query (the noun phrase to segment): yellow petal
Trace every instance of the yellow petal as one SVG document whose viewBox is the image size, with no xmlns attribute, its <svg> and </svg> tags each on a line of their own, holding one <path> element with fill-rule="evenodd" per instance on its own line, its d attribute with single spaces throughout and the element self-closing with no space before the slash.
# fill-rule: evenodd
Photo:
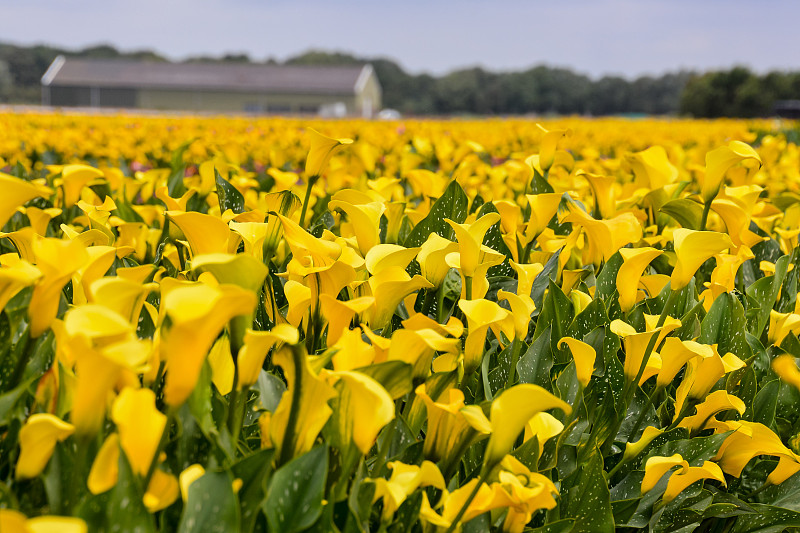
<svg viewBox="0 0 800 533">
<path fill-rule="evenodd" d="M 112 433 L 106 439 L 97 454 L 90 470 L 87 482 L 90 492 L 96 495 L 107 491 L 114 487 L 118 480 L 118 469 L 120 448 L 119 445 L 119 437 L 117 433 Z"/>
<path fill-rule="evenodd" d="M 256 382 L 268 352 L 277 343 L 296 344 L 299 340 L 299 334 L 297 328 L 288 324 L 278 324 L 269 331 L 256 331 L 248 329 L 244 337 L 244 347 L 239 351 L 237 363 L 239 379 L 237 384 L 241 388 L 247 388 Z"/>
<path fill-rule="evenodd" d="M 761 166 L 761 159 L 757 152 L 750 146 L 740 141 L 731 141 L 728 146 L 724 146 L 711 151 L 706 154 L 706 170 L 702 188 L 702 196 L 705 202 L 710 202 L 717 194 L 727 171 L 734 165 L 745 160 L 750 160 L 757 161 L 758 165 Z"/>
<path fill-rule="evenodd" d="M 23 205 L 31 199 L 43 196 L 49 196 L 52 191 L 47 188 L 4 173 L 0 172 L 0 188 L 4 192 L 0 197 L 0 228 L 2 228 L 14 214 L 19 206 Z"/>
<path fill-rule="evenodd" d="M 672 500 L 682 491 L 693 483 L 702 479 L 710 479 L 719 481 L 726 486 L 724 475 L 720 467 L 716 464 L 706 460 L 703 465 L 699 467 L 689 467 L 673 474 L 668 481 L 667 487 L 662 498 L 663 502 L 668 502 Z"/>
<path fill-rule="evenodd" d="M 155 402 L 155 394 L 149 389 L 134 389 L 126 386 L 115 400 L 111 412 L 111 417 L 118 429 L 120 445 L 127 457 L 134 473 L 143 476 L 147 474 L 166 426 L 167 417 L 156 409 Z"/>
<path fill-rule="evenodd" d="M 143 498 L 143 502 L 149 512 L 154 513 L 171 505 L 178 497 L 180 492 L 178 480 L 173 475 L 156 468 L 151 479 Z"/>
<path fill-rule="evenodd" d="M 333 154 L 339 146 L 352 144 L 353 140 L 344 138 L 337 139 L 324 136 L 312 128 L 307 128 L 306 130 L 311 140 L 311 144 L 309 152 L 306 159 L 305 172 L 307 176 L 312 177 L 321 175 Z"/>
<path fill-rule="evenodd" d="M 653 489 L 661 478 L 670 470 L 676 466 L 682 466 L 688 469 L 688 463 L 684 460 L 680 454 L 675 454 L 669 457 L 654 456 L 649 458 L 645 465 L 645 472 L 641 486 L 641 492 L 643 494 Z"/>
<path fill-rule="evenodd" d="M 622 311 L 626 313 L 632 309 L 636 303 L 639 283 L 641 276 L 652 260 L 660 255 L 662 251 L 653 248 L 645 247 L 643 248 L 622 248 L 619 251 L 623 258 L 623 263 L 618 272 L 616 284 L 619 295 L 619 303 Z"/>
<path fill-rule="evenodd" d="M 74 426 L 51 414 L 40 413 L 31 415 L 20 430 L 19 435 L 20 453 L 17 460 L 16 473 L 16 479 L 32 478 L 38 476 L 44 469 L 52 454 L 57 443 L 62 441 L 74 433 Z"/>
<path fill-rule="evenodd" d="M 41 516 L 26 520 L 26 533 L 87 533 L 88 529 L 87 524 L 81 518 L 53 516 Z"/>
<path fill-rule="evenodd" d="M 558 346 L 562 347 L 564 343 L 568 345 L 573 357 L 575 363 L 578 380 L 585 389 L 591 378 L 594 367 L 597 354 L 594 348 L 590 345 L 582 341 L 569 337 L 565 337 L 559 340 Z"/>
<path fill-rule="evenodd" d="M 189 489 L 193 482 L 202 477 L 205 473 L 205 469 L 199 464 L 193 464 L 182 471 L 179 477 L 179 483 L 181 496 L 184 502 L 188 501 Z"/>
<path fill-rule="evenodd" d="M 800 389 L 800 370 L 796 364 L 796 360 L 792 355 L 784 354 L 775 358 L 772 362 L 772 368 L 779 377 L 785 382 L 799 389 Z"/>
<path fill-rule="evenodd" d="M 378 382 L 366 375 L 358 372 L 343 371 L 330 373 L 336 381 L 335 387 L 339 394 L 337 399 L 333 401 L 334 409 L 333 423 L 338 427 L 338 434 L 346 441 L 352 441 L 362 454 L 366 455 L 375 442 L 377 436 L 381 429 L 394 419 L 395 414 L 394 403 L 390 395 Z"/>
<path fill-rule="evenodd" d="M 486 451 L 484 463 L 488 466 L 494 465 L 510 452 L 517 438 L 522 431 L 526 423 L 537 413 L 555 408 L 561 409 L 566 415 L 572 411 L 570 406 L 543 388 L 532 384 L 518 384 L 504 391 L 492 401 L 490 416 L 492 431 Z"/>
</svg>

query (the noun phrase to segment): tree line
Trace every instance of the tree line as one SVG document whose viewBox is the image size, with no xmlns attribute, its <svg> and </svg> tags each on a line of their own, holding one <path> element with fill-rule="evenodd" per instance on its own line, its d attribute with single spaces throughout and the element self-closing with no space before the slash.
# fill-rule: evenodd
<svg viewBox="0 0 800 533">
<path fill-rule="evenodd" d="M 653 115 L 680 115 L 706 118 L 721 117 L 755 117 L 772 115 L 776 101 L 800 99 L 800 73 L 774 72 L 759 76 L 742 66 L 728 70 L 704 73 L 681 71 L 655 77 L 643 76 L 631 80 L 620 76 L 609 76 L 593 79 L 568 69 L 541 65 L 523 71 L 495 72 L 478 67 L 454 71 L 442 76 L 408 73 L 395 61 L 384 58 L 360 58 L 349 54 L 312 50 L 283 62 L 291 65 L 372 63 L 383 89 L 383 105 L 409 115 L 513 115 L 536 114 L 585 115 L 596 116 L 630 114 Z M 110 45 L 100 45 L 74 51 L 45 45 L 21 46 L 0 43 L 0 102 L 26 104 L 40 103 L 40 78 L 57 55 L 88 58 L 120 58 L 154 61 L 169 61 L 164 57 L 150 50 L 123 52 Z M 187 62 L 256 63 L 246 54 L 228 54 L 217 57 L 201 56 L 186 58 Z M 261 63 L 278 64 L 276 60 L 270 59 Z"/>
</svg>

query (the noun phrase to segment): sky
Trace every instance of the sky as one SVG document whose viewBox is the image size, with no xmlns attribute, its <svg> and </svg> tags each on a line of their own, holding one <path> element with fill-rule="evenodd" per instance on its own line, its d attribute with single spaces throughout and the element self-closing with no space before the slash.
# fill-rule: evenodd
<svg viewBox="0 0 800 533">
<path fill-rule="evenodd" d="M 149 48 L 176 61 L 191 56 L 246 52 L 255 61 L 272 57 L 280 61 L 311 49 L 348 52 L 361 57 L 389 57 L 410 72 L 440 75 L 459 68 L 479 66 L 496 71 L 518 70 L 541 64 L 570 68 L 593 77 L 612 74 L 630 78 L 684 69 L 707 70 L 743 65 L 761 73 L 771 70 L 800 70 L 800 2 L 784 0 L 493 0 L 327 0 L 0 0 L 3 22 L 0 41 L 21 44 L 45 43 L 73 49 L 106 42 L 127 51 Z"/>
</svg>

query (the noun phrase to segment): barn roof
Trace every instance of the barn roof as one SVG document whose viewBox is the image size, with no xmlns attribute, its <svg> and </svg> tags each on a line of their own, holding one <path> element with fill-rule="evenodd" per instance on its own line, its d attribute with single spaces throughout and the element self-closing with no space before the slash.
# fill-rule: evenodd
<svg viewBox="0 0 800 533">
<path fill-rule="evenodd" d="M 373 71 L 371 65 L 333 66 L 299 66 L 201 63 L 167 63 L 126 60 L 105 60 L 68 58 L 58 56 L 42 78 L 42 84 L 48 86 L 90 86 L 95 87 L 210 90 L 252 92 L 323 94 L 356 94 Z"/>
</svg>

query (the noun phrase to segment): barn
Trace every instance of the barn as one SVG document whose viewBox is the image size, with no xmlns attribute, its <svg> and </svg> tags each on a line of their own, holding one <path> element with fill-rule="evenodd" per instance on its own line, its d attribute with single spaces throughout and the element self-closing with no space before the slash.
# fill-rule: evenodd
<svg viewBox="0 0 800 533">
<path fill-rule="evenodd" d="M 267 114 L 309 114 L 327 116 L 354 116 L 371 117 L 381 108 L 381 87 L 371 65 L 333 66 L 306 66 L 206 63 L 179 63 L 114 60 L 83 59 L 57 56 L 42 78 L 42 104 L 46 106 L 104 108 L 135 108 L 157 110 Z"/>
</svg>

